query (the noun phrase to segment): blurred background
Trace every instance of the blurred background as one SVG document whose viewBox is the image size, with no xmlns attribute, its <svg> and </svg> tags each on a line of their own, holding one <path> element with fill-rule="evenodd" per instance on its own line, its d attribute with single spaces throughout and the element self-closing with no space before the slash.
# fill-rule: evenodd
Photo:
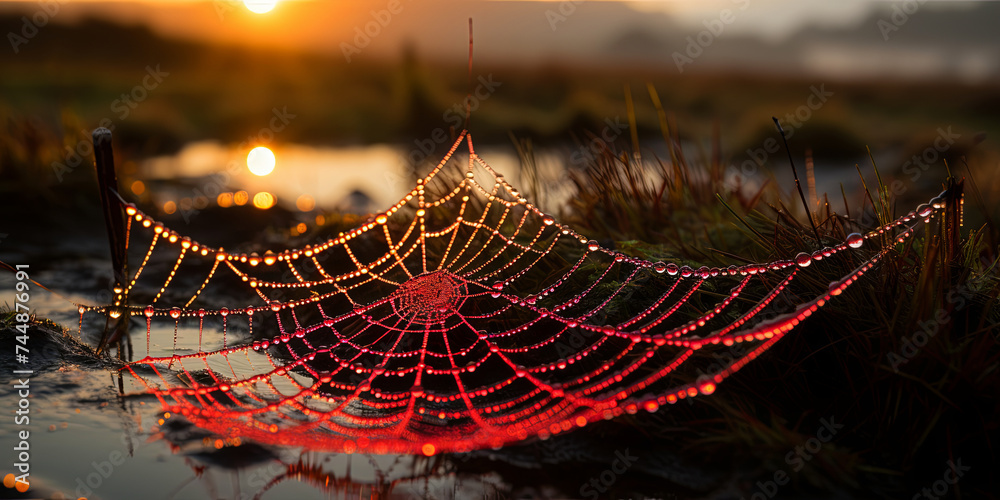
<svg viewBox="0 0 1000 500">
<path fill-rule="evenodd" d="M 911 2 L 735 0 L 713 1 L 346 1 L 256 0 L 107 2 L 46 0 L 39 2 L 0 2 L 0 30 L 7 40 L 0 54 L 0 113 L 5 125 L 0 173 L 9 189 L 47 191 L 52 185 L 93 179 L 89 166 L 89 131 L 101 125 L 113 127 L 123 192 L 168 214 L 254 202 L 257 192 L 269 193 L 260 202 L 306 215 L 336 209 L 365 214 L 393 201 L 410 186 L 409 173 L 437 160 L 463 125 L 467 92 L 471 92 L 472 132 L 494 166 L 512 176 L 522 162 L 515 146 L 527 144 L 549 193 L 529 193 L 555 214 L 569 194 L 558 183 L 602 148 L 631 149 L 633 131 L 646 151 L 664 156 L 663 127 L 653 95 L 661 102 L 670 131 L 694 158 L 721 163 L 728 175 L 751 179 L 789 173 L 785 152 L 772 147 L 779 136 L 770 117 L 780 118 L 797 162 L 813 154 L 819 193 L 857 192 L 857 162 L 870 171 L 867 145 L 888 184 L 897 179 L 897 198 L 908 205 L 940 187 L 947 159 L 953 169 L 973 168 L 983 193 L 996 192 L 1000 56 L 993 29 L 1000 13 L 997 2 Z M 262 145 L 274 153 L 274 170 L 266 160 L 255 176 L 245 163 L 250 150 Z M 468 20 L 474 18 L 475 53 L 470 84 L 468 76 Z"/>
<path fill-rule="evenodd" d="M 122 196 L 181 234 L 235 252 L 320 242 L 394 203 L 443 155 L 466 124 L 474 134 L 478 153 L 540 208 L 609 246 L 628 239 L 661 245 L 655 251 L 711 264 L 790 257 L 760 254 L 734 218 L 761 208 L 760 228 L 776 219 L 765 203 L 805 220 L 774 118 L 780 121 L 815 215 L 826 205 L 870 228 L 876 224 L 859 173 L 872 189 L 882 181 L 899 216 L 938 193 L 949 172 L 966 179 L 966 232 L 980 231 L 984 268 L 993 266 L 1000 191 L 1000 47 L 996 33 L 1000 2 L 813 0 L 626 1 L 326 0 L 108 1 L 42 0 L 0 3 L 0 202 L 0 261 L 31 264 L 32 278 L 81 303 L 109 303 L 113 284 L 93 164 L 92 130 L 111 128 Z M 753 364 L 720 402 L 724 419 L 695 405 L 690 433 L 661 413 L 623 420 L 631 441 L 583 432 L 558 445 L 596 465 L 553 470 L 543 458 L 553 450 L 507 450 L 505 481 L 526 485 L 566 482 L 561 491 L 577 492 L 582 481 L 604 470 L 611 444 L 642 443 L 659 454 L 681 448 L 649 436 L 705 438 L 683 452 L 710 465 L 690 473 L 681 459 L 644 460 L 652 485 L 640 491 L 664 491 L 664 479 L 701 492 L 714 482 L 715 461 L 734 461 L 733 491 L 747 492 L 782 467 L 799 434 L 812 437 L 814 421 L 832 407 L 869 427 L 845 433 L 803 479 L 842 499 L 841 487 L 866 492 L 872 475 L 892 499 L 939 476 L 955 432 L 973 447 L 993 445 L 981 436 L 978 405 L 995 414 L 994 385 L 967 389 L 996 373 L 994 352 L 967 342 L 968 359 L 941 357 L 942 373 L 962 375 L 957 389 L 932 388 L 955 399 L 925 397 L 922 377 L 902 378 L 878 363 L 885 357 L 839 343 L 854 329 L 871 333 L 883 350 L 892 348 L 884 333 L 898 316 L 872 314 L 868 295 L 817 323 L 811 335 L 781 343 L 767 361 Z M 106 372 L 81 362 L 51 362 L 61 373 L 48 373 L 52 410 L 37 420 L 52 427 L 34 438 L 40 481 L 91 498 L 71 478 L 90 478 L 92 461 L 120 448 L 122 431 L 151 425 L 134 414 L 116 411 Z M 220 498 L 210 473 L 238 471 L 243 456 L 210 462 L 192 451 L 172 460 L 157 442 L 201 442 L 203 435 L 181 428 L 153 435 L 126 464 L 136 474 L 116 477 L 95 493 L 111 498 L 132 498 L 139 487 L 183 498 Z M 74 330 L 77 310 L 59 296 L 33 291 L 32 310 Z M 601 174 L 623 162 L 646 174 L 644 196 L 632 196 L 623 185 L 603 186 Z M 674 170 L 653 165 L 662 160 L 694 173 L 664 195 L 654 187 Z M 501 468 L 488 449 L 481 463 L 464 456 L 463 468 L 479 474 Z M 913 332 L 929 307 L 902 314 L 893 332 Z M 202 477 L 209 463 L 204 495 L 192 496 L 187 477 Z M 785 406 L 785 413 L 759 410 L 765 425 L 750 417 L 759 402 Z M 886 304 L 909 295 L 894 292 L 895 278 L 882 280 Z M 859 366 L 872 368 L 854 380 L 833 368 Z M 474 58 L 469 71 L 469 17 L 474 20 Z M 865 387 L 887 387 L 868 400 L 855 394 Z M 14 303 L 12 286 L 2 286 L 0 302 Z M 772 452 L 770 463 L 757 458 L 760 449 Z M 732 237 L 712 239 L 721 227 Z M 906 417 L 889 418 L 890 406 Z"/>
</svg>

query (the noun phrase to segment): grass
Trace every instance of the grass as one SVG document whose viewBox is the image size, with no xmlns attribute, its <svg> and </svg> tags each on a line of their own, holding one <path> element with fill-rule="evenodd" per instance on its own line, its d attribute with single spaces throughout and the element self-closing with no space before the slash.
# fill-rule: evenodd
<svg viewBox="0 0 1000 500">
<path fill-rule="evenodd" d="M 848 290 L 766 354 L 725 383 L 716 395 L 695 406 L 677 405 L 654 433 L 689 451 L 695 461 L 755 457 L 763 465 L 752 480 L 767 480 L 774 471 L 793 468 L 787 454 L 816 435 L 820 418 L 834 419 L 846 426 L 790 479 L 799 489 L 836 489 L 893 499 L 940 479 L 948 461 L 962 457 L 983 467 L 953 488 L 956 498 L 978 498 L 996 490 L 990 469 L 999 461 L 996 447 L 1000 432 L 1000 266 L 997 261 L 1000 230 L 990 219 L 988 207 L 954 199 L 946 218 L 926 226 L 908 243 L 895 245 L 886 259 L 857 286 Z M 660 120 L 668 158 L 653 157 L 633 144 L 617 151 L 611 143 L 570 176 L 578 192 L 560 215 L 588 237 L 616 243 L 623 252 L 647 258 L 671 257 L 697 265 L 787 259 L 801 251 L 811 251 L 843 240 L 848 233 L 892 220 L 900 214 L 876 164 L 858 170 L 868 191 L 861 206 L 850 205 L 844 195 L 845 214 L 836 213 L 828 202 L 806 212 L 798 196 L 788 196 L 774 181 L 752 189 L 724 175 L 718 137 L 713 138 L 711 152 L 698 161 L 689 160 L 680 146 L 677 127 Z M 942 178 L 942 188 L 965 189 L 967 200 L 984 200 L 973 178 Z M 963 226 L 963 208 L 984 209 L 974 218 L 986 221 L 975 227 Z M 816 280 L 800 291 L 814 295 L 824 291 L 827 283 Z M 634 422 L 650 430 L 649 422 Z"/>
<path fill-rule="evenodd" d="M 946 461 L 964 457 L 976 471 L 956 486 L 957 497 L 981 498 L 997 486 L 988 471 L 998 460 L 995 446 L 1000 434 L 1000 273 L 998 266 L 999 229 L 991 219 L 990 192 L 981 192 L 972 172 L 984 171 L 959 162 L 949 165 L 954 177 L 941 179 L 942 189 L 951 183 L 965 190 L 967 219 L 983 221 L 971 226 L 952 216 L 928 226 L 906 244 L 895 246 L 883 263 L 768 352 L 727 381 L 714 396 L 654 414 L 623 418 L 621 422 L 684 452 L 692 462 L 728 463 L 738 468 L 755 463 L 743 479 L 751 490 L 755 481 L 771 478 L 775 470 L 790 470 L 787 454 L 816 435 L 821 418 L 832 418 L 846 427 L 790 477 L 795 489 L 806 491 L 835 488 L 892 499 L 943 476 Z M 858 168 L 868 192 L 859 204 L 840 193 L 816 196 L 822 201 L 843 199 L 844 213 L 837 213 L 830 201 L 804 210 L 801 199 L 773 180 L 754 186 L 725 175 L 727 162 L 720 134 L 714 135 L 703 152 L 681 147 L 683 133 L 651 89 L 650 93 L 666 153 L 662 159 L 641 148 L 638 135 L 621 138 L 624 150 L 602 141 L 597 134 L 584 137 L 583 144 L 602 144 L 604 148 L 569 175 L 577 193 L 559 212 L 560 219 L 590 237 L 613 244 L 626 253 L 652 259 L 671 258 L 698 266 L 779 260 L 843 240 L 846 234 L 898 216 L 897 203 L 876 164 Z M 9 186 L 28 186 L 39 191 L 30 193 L 57 203 L 59 198 L 43 187 L 52 161 L 62 159 L 63 138 L 32 122 L 11 123 L 11 134 L 3 136 L 0 165 Z M 334 216 L 324 230 L 334 235 L 365 218 Z M 920 331 L 935 330 L 924 345 L 904 356 Z M 818 278 L 797 290 L 803 294 L 825 289 L 826 282 Z M 850 263 L 829 270 L 829 279 L 846 273 Z M 531 158 L 531 144 L 526 142 L 521 157 Z M 525 162 L 526 178 L 533 179 L 530 162 Z M 10 320 L 0 313 L 0 330 Z M 76 195 L 89 200 L 93 189 Z M 531 192 L 541 195 L 537 182 Z"/>
</svg>

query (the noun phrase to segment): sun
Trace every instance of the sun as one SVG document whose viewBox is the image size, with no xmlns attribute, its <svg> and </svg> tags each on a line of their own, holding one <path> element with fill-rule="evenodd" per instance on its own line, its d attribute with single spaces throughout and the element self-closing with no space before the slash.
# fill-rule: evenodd
<svg viewBox="0 0 1000 500">
<path fill-rule="evenodd" d="M 278 0 L 244 0 L 244 3 L 248 10 L 258 14 L 266 13 L 272 10 L 276 5 Z"/>
<path fill-rule="evenodd" d="M 268 148 L 263 146 L 252 148 L 247 157 L 247 166 L 252 173 L 259 176 L 266 176 L 272 172 L 276 163 L 276 158 L 272 151 Z"/>
</svg>

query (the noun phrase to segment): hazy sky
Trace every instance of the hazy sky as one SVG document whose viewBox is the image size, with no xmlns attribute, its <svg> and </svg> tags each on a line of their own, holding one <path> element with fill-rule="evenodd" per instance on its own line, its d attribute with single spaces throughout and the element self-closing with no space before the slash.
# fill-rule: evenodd
<svg viewBox="0 0 1000 500">
<path fill-rule="evenodd" d="M 454 63 L 464 62 L 468 38 L 467 18 L 474 18 L 477 61 L 534 65 L 564 62 L 596 64 L 627 63 L 668 70 L 676 66 L 676 53 L 685 51 L 689 40 L 729 11 L 731 18 L 717 38 L 710 37 L 697 69 L 736 67 L 818 72 L 832 76 L 895 74 L 911 77 L 953 75 L 979 82 L 1000 72 L 994 24 L 988 19 L 998 9 L 969 10 L 982 2 L 925 1 L 886 37 L 879 24 L 899 2 L 854 0 L 636 0 L 609 2 L 569 0 L 281 0 L 269 14 L 250 13 L 241 0 L 154 0 L 134 1 L 42 0 L 41 4 L 59 4 L 54 22 L 71 23 L 88 16 L 148 26 L 163 35 L 245 45 L 300 49 L 344 56 L 351 61 L 398 57 L 404 44 L 415 47 L 421 57 Z M 0 2 L 0 12 L 39 13 L 40 2 Z M 796 35 L 795 43 L 781 43 Z"/>
<path fill-rule="evenodd" d="M 352 21 L 363 25 L 369 12 L 386 9 L 391 0 L 279 0 L 275 9 L 266 14 L 254 14 L 247 11 L 240 0 L 217 0 L 213 1 L 179 0 L 104 1 L 92 0 L 49 0 L 63 3 L 56 20 L 72 21 L 84 16 L 98 16 L 150 25 L 163 33 L 195 37 L 231 39 L 251 44 L 281 42 L 291 45 L 310 40 L 317 27 L 326 26 L 331 32 Z M 738 23 L 730 27 L 731 34 L 752 34 L 778 41 L 806 25 L 827 26 L 843 26 L 858 22 L 879 2 L 851 0 L 632 0 L 618 2 L 640 12 L 667 13 L 682 23 L 695 27 L 707 20 L 717 17 L 722 9 L 750 5 Z M 511 9 L 513 4 L 538 3 L 535 8 L 513 7 L 514 12 L 542 12 L 569 13 L 566 24 L 578 12 L 593 8 L 596 4 L 617 2 L 532 0 L 400 0 L 402 11 L 419 11 L 423 22 L 433 23 L 433 13 L 447 14 L 458 12 L 459 17 L 495 9 L 481 4 L 499 4 Z M 0 0 L 0 8 L 27 11 L 39 10 L 37 2 L 15 2 Z M 294 31 L 285 30 L 290 19 L 300 22 L 305 18 L 292 14 L 306 12 L 314 22 L 296 25 Z M 226 27 L 227 22 L 257 28 L 253 33 L 234 31 Z M 616 28 L 616 23 L 629 21 L 625 15 L 617 19 L 605 17 L 606 28 Z M 490 19 L 479 19 L 480 26 L 488 26 Z M 274 37 L 276 29 L 281 36 Z M 214 16 L 216 25 L 210 23 Z"/>
<path fill-rule="evenodd" d="M 748 0 L 747 4 L 754 8 L 747 10 L 741 22 L 733 25 L 732 34 L 751 34 L 775 41 L 785 38 L 804 26 L 840 27 L 852 25 L 860 21 L 882 2 L 875 2 L 860 0 Z M 706 20 L 718 16 L 720 10 L 729 7 L 739 8 L 743 4 L 743 0 L 711 0 L 699 1 L 644 0 L 627 2 L 631 6 L 638 10 L 669 13 L 679 20 L 691 26 L 698 26 Z"/>
</svg>

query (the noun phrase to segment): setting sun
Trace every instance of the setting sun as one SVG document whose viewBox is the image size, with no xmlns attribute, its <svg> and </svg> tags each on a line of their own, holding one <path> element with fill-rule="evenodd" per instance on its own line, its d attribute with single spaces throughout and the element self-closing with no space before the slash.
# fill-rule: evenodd
<svg viewBox="0 0 1000 500">
<path fill-rule="evenodd" d="M 275 156 L 269 148 L 262 146 L 252 148 L 247 157 L 247 166 L 252 173 L 259 176 L 265 176 L 271 173 L 275 167 L 276 161 Z"/>
<path fill-rule="evenodd" d="M 247 9 L 255 13 L 261 14 L 266 13 L 272 10 L 277 4 L 277 0 L 245 0 L 244 3 Z"/>
</svg>

